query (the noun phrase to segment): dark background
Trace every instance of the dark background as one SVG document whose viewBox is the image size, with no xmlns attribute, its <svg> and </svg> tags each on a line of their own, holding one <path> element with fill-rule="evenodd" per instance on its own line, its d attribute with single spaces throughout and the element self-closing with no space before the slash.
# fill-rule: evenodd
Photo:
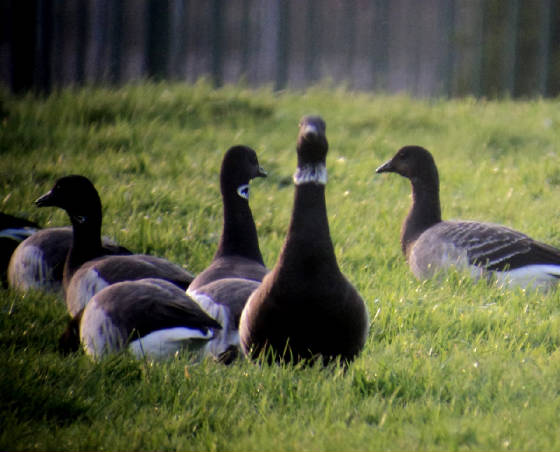
<svg viewBox="0 0 560 452">
<path fill-rule="evenodd" d="M 439 96 L 514 97 L 557 96 L 560 92 L 560 0 L 128 0 L 1 0 L 0 23 L 0 81 L 16 92 L 34 90 L 47 93 L 58 87 L 87 84 L 119 84 L 145 78 L 194 81 L 202 77 L 210 78 L 217 86 L 244 81 L 249 86 L 269 85 L 276 89 L 303 88 L 323 79 L 343 84 L 352 89 L 391 93 L 404 92 L 421 97 Z"/>
</svg>

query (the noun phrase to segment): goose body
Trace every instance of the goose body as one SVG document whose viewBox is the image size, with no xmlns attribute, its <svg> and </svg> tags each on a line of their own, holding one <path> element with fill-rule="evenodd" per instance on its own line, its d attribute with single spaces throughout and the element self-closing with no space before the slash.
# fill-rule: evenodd
<svg viewBox="0 0 560 452">
<path fill-rule="evenodd" d="M 63 275 L 64 263 L 72 242 L 72 228 L 55 227 L 40 230 L 20 243 L 11 257 L 8 269 L 8 283 L 10 287 L 22 292 L 33 290 L 41 290 L 54 293 L 61 292 Z"/>
<path fill-rule="evenodd" d="M 238 355 L 239 339 L 238 329 L 241 312 L 250 294 L 257 288 L 267 271 L 260 251 L 256 228 L 249 204 L 249 183 L 253 178 L 266 176 L 266 172 L 259 165 L 255 151 L 247 146 L 234 146 L 228 150 L 224 156 L 220 173 L 220 183 L 223 205 L 223 226 L 218 248 L 210 265 L 195 278 L 189 286 L 187 292 L 209 315 L 220 323 L 222 328 L 206 346 L 207 353 L 226 363 L 230 362 Z"/>
<path fill-rule="evenodd" d="M 241 278 L 223 278 L 209 283 L 194 290 L 188 290 L 187 292 L 209 316 L 217 321 L 222 326 L 221 330 L 216 332 L 213 339 L 205 345 L 205 353 L 214 357 L 225 364 L 230 364 L 239 354 L 240 349 L 239 330 L 239 324 L 242 311 L 251 294 L 259 287 L 260 282 L 253 280 Z"/>
<path fill-rule="evenodd" d="M 327 142 L 325 132 L 325 122 L 319 117 L 303 117 L 300 126 L 297 149 L 298 167 L 294 177 L 295 188 L 294 203 L 289 229 L 277 263 L 250 297 L 242 313 L 240 321 L 240 340 L 244 353 L 253 359 L 264 353 L 269 360 L 289 362 L 319 358 L 325 363 L 338 358 L 345 362 L 352 360 L 364 346 L 368 329 L 368 317 L 364 302 L 358 293 L 341 272 L 338 266 L 329 230 L 325 199 Z"/>
<path fill-rule="evenodd" d="M 165 259 L 149 255 L 134 254 L 119 256 L 105 256 L 86 262 L 75 272 L 68 285 L 66 293 L 66 303 L 68 311 L 72 317 L 78 314 L 86 305 L 93 295 L 104 288 L 112 284 L 123 281 L 130 281 L 147 278 L 157 278 L 166 280 L 185 290 L 193 279 L 193 275 L 179 266 Z"/>
<path fill-rule="evenodd" d="M 0 212 L 0 279 L 3 287 L 7 287 L 7 272 L 10 260 L 15 250 L 19 244 L 38 230 L 39 226 L 35 223 L 22 218 L 17 217 Z"/>
<path fill-rule="evenodd" d="M 427 279 L 452 267 L 466 271 L 475 278 L 483 276 L 494 277 L 498 283 L 506 286 L 535 287 L 548 287 L 557 283 L 560 276 L 560 250 L 532 238 L 520 232 L 498 224 L 470 221 L 444 221 L 441 217 L 439 194 L 439 177 L 435 162 L 428 150 L 418 146 L 406 146 L 398 151 L 393 158 L 378 168 L 377 172 L 394 172 L 408 178 L 412 184 L 413 203 L 401 229 L 401 247 L 413 274 L 419 279 Z"/>
<path fill-rule="evenodd" d="M 132 254 L 124 247 L 105 247 L 101 238 L 102 212 L 101 200 L 93 184 L 85 176 L 71 175 L 58 179 L 51 190 L 36 200 L 37 207 L 59 207 L 66 211 L 72 224 L 71 241 L 64 264 L 63 279 L 66 306 L 72 319 L 60 340 L 60 347 L 64 352 L 77 350 L 79 344 L 78 329 L 82 312 L 92 296 L 104 288 L 117 282 L 150 278 L 159 278 L 168 280 L 184 290 L 195 276 L 178 266 L 164 259 L 152 256 Z"/>
<path fill-rule="evenodd" d="M 71 227 L 52 227 L 38 230 L 21 242 L 14 251 L 10 259 L 7 272 L 8 287 L 24 292 L 31 290 L 40 290 L 52 293 L 63 293 L 63 277 L 66 260 L 72 245 L 73 235 Z M 125 254 L 130 252 L 107 237 L 102 237 L 104 253 Z"/>
<path fill-rule="evenodd" d="M 160 359 L 171 356 L 184 348 L 199 352 L 221 327 L 215 320 L 211 318 L 182 290 L 168 281 L 150 278 L 133 281 L 126 281 L 113 284 L 98 292 L 83 311 L 80 327 L 80 338 L 85 351 L 91 358 L 98 359 L 106 354 L 118 352 L 127 347 L 136 357 L 147 357 L 151 359 Z"/>
</svg>

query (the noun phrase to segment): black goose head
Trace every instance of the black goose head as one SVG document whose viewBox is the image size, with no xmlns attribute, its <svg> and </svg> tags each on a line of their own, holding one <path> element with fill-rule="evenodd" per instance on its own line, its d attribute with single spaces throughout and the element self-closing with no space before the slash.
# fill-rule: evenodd
<svg viewBox="0 0 560 452">
<path fill-rule="evenodd" d="M 299 131 L 297 143 L 298 167 L 302 167 L 311 165 L 314 166 L 318 164 L 325 163 L 328 149 L 328 142 L 326 136 L 326 125 L 324 120 L 319 116 L 305 116 L 300 120 L 299 127 Z"/>
<path fill-rule="evenodd" d="M 230 148 L 224 156 L 221 168 L 220 177 L 222 194 L 228 194 L 233 191 L 243 198 L 248 199 L 249 195 L 249 181 L 257 177 L 266 177 L 267 173 L 259 164 L 256 153 L 252 148 L 245 146 L 238 145 Z"/>
<path fill-rule="evenodd" d="M 83 176 L 77 175 L 70 175 L 58 179 L 51 190 L 36 200 L 35 203 L 38 207 L 58 207 L 66 211 L 73 223 L 83 224 L 93 220 L 100 221 L 101 215 L 101 202 L 97 191 L 89 179 Z"/>
<path fill-rule="evenodd" d="M 419 146 L 405 146 L 398 151 L 391 159 L 377 168 L 375 173 L 393 172 L 409 179 L 414 183 L 435 184 L 436 187 L 439 182 L 437 168 L 431 153 L 424 148 Z"/>
</svg>

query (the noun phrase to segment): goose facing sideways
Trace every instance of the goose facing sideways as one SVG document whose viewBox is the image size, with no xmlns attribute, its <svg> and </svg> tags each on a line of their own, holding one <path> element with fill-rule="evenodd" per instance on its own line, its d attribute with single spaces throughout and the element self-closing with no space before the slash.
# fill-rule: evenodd
<svg viewBox="0 0 560 452">
<path fill-rule="evenodd" d="M 36 204 L 40 207 L 58 207 L 66 211 L 72 223 L 73 239 L 64 267 L 64 285 L 67 308 L 72 317 L 77 316 L 93 295 L 106 286 L 118 282 L 152 277 L 166 279 L 184 289 L 193 280 L 194 276 L 177 265 L 158 257 L 139 254 L 131 254 L 125 249 L 126 254 L 122 254 L 122 249 L 114 253 L 102 246 L 101 237 L 101 203 L 96 189 L 86 177 L 75 175 L 59 178 L 49 192 L 37 199 Z"/>
<path fill-rule="evenodd" d="M 223 225 L 219 243 L 211 264 L 194 279 L 186 293 L 194 298 L 207 313 L 221 324 L 222 328 L 206 346 L 207 352 L 226 364 L 230 363 L 238 355 L 239 345 L 238 329 L 241 312 L 249 296 L 258 286 L 267 271 L 260 251 L 256 227 L 249 204 L 250 181 L 257 177 L 266 177 L 266 172 L 260 165 L 255 151 L 247 146 L 233 146 L 224 154 L 220 174 L 220 184 L 223 206 Z"/>
<path fill-rule="evenodd" d="M 165 280 L 148 278 L 134 281 L 125 281 L 111 285 L 96 293 L 83 311 L 80 327 L 80 338 L 86 354 L 97 360 L 107 354 L 118 352 L 127 347 L 136 357 L 147 357 L 151 359 L 160 359 L 168 357 L 185 348 L 199 353 L 207 342 L 214 337 L 215 332 L 221 329 L 220 325 L 210 317 L 191 299 L 180 288 Z"/>
<path fill-rule="evenodd" d="M 495 277 L 498 283 L 505 286 L 536 287 L 546 288 L 557 283 L 560 276 L 560 250 L 541 242 L 537 241 L 522 233 L 498 224 L 469 221 L 444 221 L 441 217 L 438 170 L 430 152 L 419 146 L 405 146 L 398 151 L 393 158 L 377 168 L 376 173 L 393 172 L 410 179 L 412 190 L 412 205 L 402 225 L 401 232 L 401 248 L 414 275 L 419 279 L 427 279 L 452 267 L 467 270 L 475 279 L 482 276 Z"/>
</svg>

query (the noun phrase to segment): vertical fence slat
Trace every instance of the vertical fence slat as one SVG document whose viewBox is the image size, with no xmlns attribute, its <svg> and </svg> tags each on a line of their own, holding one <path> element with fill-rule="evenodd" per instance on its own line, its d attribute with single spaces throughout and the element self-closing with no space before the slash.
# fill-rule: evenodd
<svg viewBox="0 0 560 452">
<path fill-rule="evenodd" d="M 287 87 L 304 88 L 322 79 L 343 82 L 353 89 L 408 93 L 423 96 L 457 95 L 492 96 L 557 95 L 560 89 L 559 5 L 551 0 L 536 0 L 530 3 L 517 0 L 319 0 L 211 0 L 202 2 L 189 0 L 6 0 L 1 4 L 0 79 L 16 92 L 33 88 L 48 92 L 51 86 L 101 82 L 120 83 L 145 77 L 195 80 L 202 76 L 210 77 L 218 85 L 246 79 L 249 84 L 272 84 L 277 91 Z"/>
<path fill-rule="evenodd" d="M 307 0 L 306 3 L 305 17 L 306 21 L 305 26 L 304 44 L 305 54 L 304 71 L 307 82 L 314 82 L 318 80 L 320 71 L 319 63 L 320 59 L 319 58 L 321 33 L 319 27 L 317 17 L 319 12 L 318 7 L 318 3 L 314 0 Z"/>
<path fill-rule="evenodd" d="M 373 90 L 388 91 L 388 75 L 389 67 L 388 62 L 389 42 L 389 7 L 388 0 L 374 0 L 374 13 L 372 27 L 371 72 L 372 86 Z"/>
<path fill-rule="evenodd" d="M 281 1 L 279 4 L 278 32 L 277 51 L 277 65 L 275 81 L 275 89 L 280 90 L 285 88 L 287 84 L 288 76 L 289 58 L 288 60 L 289 44 L 288 36 L 290 32 L 289 17 L 289 1 Z"/>
<path fill-rule="evenodd" d="M 169 41 L 169 0 L 149 0 L 146 19 L 148 23 L 147 30 L 147 66 L 148 76 L 158 79 L 165 79 L 168 75 Z"/>
<path fill-rule="evenodd" d="M 504 35 L 505 42 L 504 47 L 504 63 L 502 71 L 503 82 L 503 91 L 513 97 L 515 93 L 517 56 L 518 33 L 519 11 L 519 0 L 509 0 L 506 16 L 506 29 Z"/>
<path fill-rule="evenodd" d="M 35 48 L 36 39 L 35 36 L 36 31 L 35 24 L 36 6 L 35 2 L 24 2 L 16 0 L 10 1 L 10 21 L 11 63 L 12 72 L 11 77 L 12 89 L 16 92 L 22 92 L 32 88 L 33 83 Z"/>
<path fill-rule="evenodd" d="M 550 52 L 551 24 L 552 20 L 551 19 L 552 15 L 550 14 L 551 6 L 551 0 L 540 0 L 539 9 L 539 23 L 537 65 L 537 93 L 542 96 L 546 96 L 547 94 L 549 69 L 550 60 L 549 56 Z"/>
<path fill-rule="evenodd" d="M 39 0 L 37 4 L 37 14 L 35 20 L 37 33 L 36 42 L 35 57 L 34 86 L 38 91 L 46 94 L 51 91 L 52 35 L 52 26 L 54 19 L 54 9 L 53 0 Z"/>
</svg>

